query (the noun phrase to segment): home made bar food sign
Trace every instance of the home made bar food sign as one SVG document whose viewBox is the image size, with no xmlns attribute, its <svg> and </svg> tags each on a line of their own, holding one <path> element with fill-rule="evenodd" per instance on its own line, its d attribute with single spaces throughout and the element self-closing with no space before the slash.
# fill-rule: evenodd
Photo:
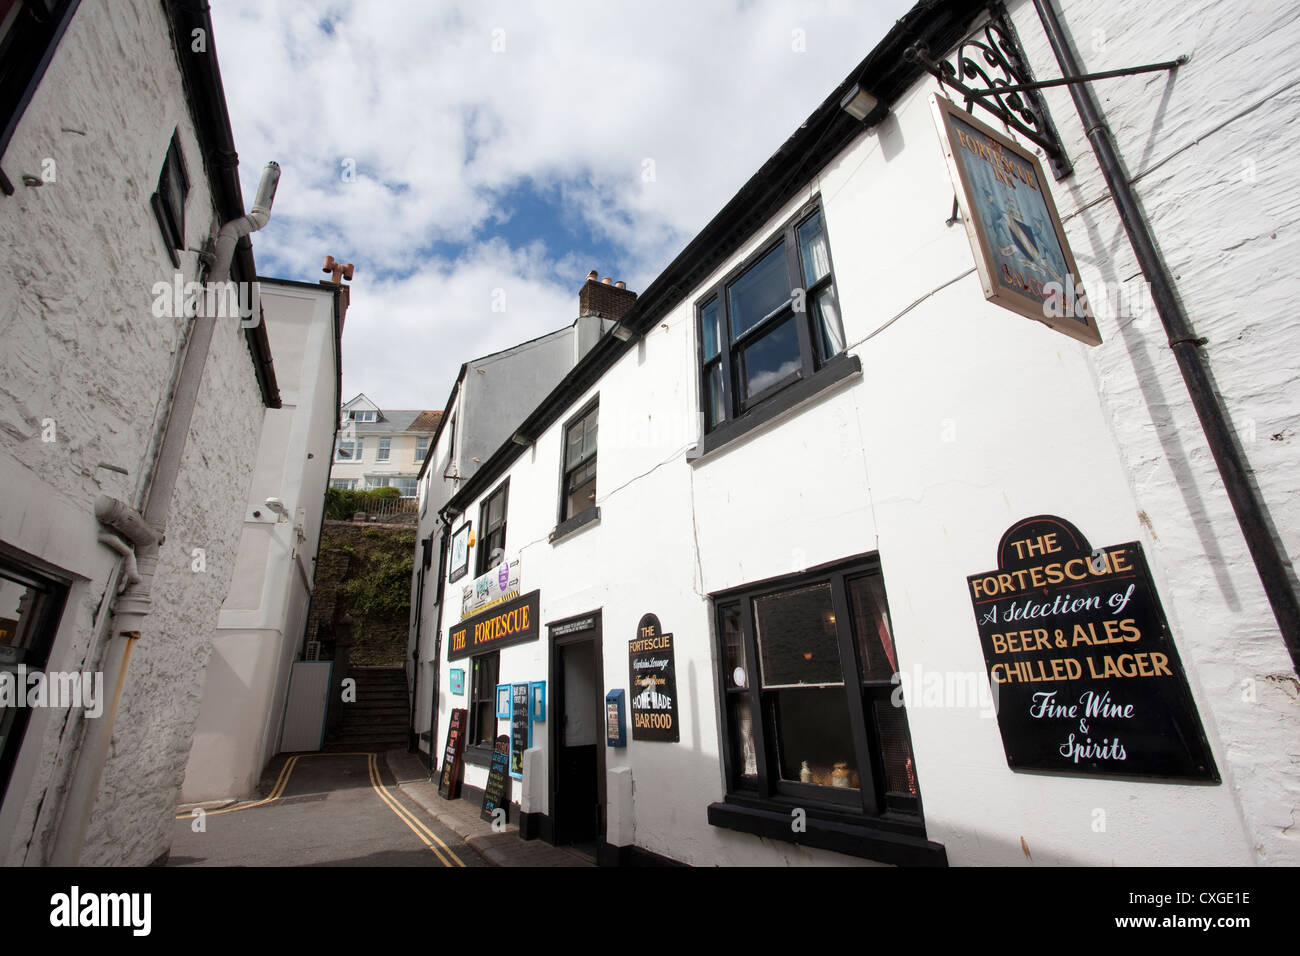
<svg viewBox="0 0 1300 956">
<path fill-rule="evenodd" d="M 1009 767 L 1017 771 L 1219 782 L 1219 777 L 1139 542 L 1132 542 L 1093 549 L 1080 531 L 1065 519 L 1044 514 L 1022 520 L 1006 531 L 998 547 L 998 568 L 968 577 L 968 586 L 997 711 L 998 722 Z"/>
</svg>

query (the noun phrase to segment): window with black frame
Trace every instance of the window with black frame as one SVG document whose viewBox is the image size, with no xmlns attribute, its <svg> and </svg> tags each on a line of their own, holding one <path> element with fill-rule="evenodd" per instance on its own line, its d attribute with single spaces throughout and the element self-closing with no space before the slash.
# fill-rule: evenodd
<svg viewBox="0 0 1300 956">
<path fill-rule="evenodd" d="M 563 522 L 595 507 L 597 464 L 598 404 L 594 404 L 582 412 L 579 417 L 565 428 L 564 457 L 560 521 Z"/>
<path fill-rule="evenodd" d="M 898 669 L 882 579 L 874 563 L 860 563 L 769 583 L 716 599 L 729 791 L 762 799 L 792 798 L 811 808 L 816 805 L 896 824 L 903 830 L 920 822 L 919 791 L 903 701 L 895 705 L 893 676 Z"/>
<path fill-rule="evenodd" d="M 21 694 L 27 689 L 18 685 L 19 667 L 28 673 L 45 669 L 67 593 L 66 585 L 21 564 L 0 558 L 0 670 Z M 21 745 L 30 711 L 26 706 L 1 706 L 0 711 L 0 796 L 4 793 L 18 750 Z"/>
<path fill-rule="evenodd" d="M 480 535 L 476 560 L 476 575 L 481 575 L 504 561 L 505 551 L 506 519 L 508 499 L 508 478 L 486 499 L 482 502 L 480 510 Z"/>
<path fill-rule="evenodd" d="M 472 658 L 470 722 L 468 742 L 471 746 L 494 747 L 497 727 L 496 708 L 496 689 L 499 671 L 499 650 Z"/>
<path fill-rule="evenodd" d="M 706 432 L 749 411 L 796 381 L 810 379 L 845 347 L 822 209 L 815 205 L 802 210 L 770 242 L 699 301 L 698 308 L 701 378 L 701 402 Z"/>
<path fill-rule="evenodd" d="M 184 210 L 189 184 L 180 149 L 178 135 L 174 133 L 164 160 L 156 192 L 150 199 L 171 258 L 175 266 L 179 267 L 180 262 L 177 252 L 185 249 L 184 224 Z"/>
</svg>

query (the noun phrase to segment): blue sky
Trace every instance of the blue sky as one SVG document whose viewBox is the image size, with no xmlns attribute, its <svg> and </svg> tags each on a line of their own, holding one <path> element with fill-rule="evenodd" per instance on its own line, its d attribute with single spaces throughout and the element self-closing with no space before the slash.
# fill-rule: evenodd
<svg viewBox="0 0 1300 956">
<path fill-rule="evenodd" d="M 343 349 L 345 398 L 361 391 L 388 408 L 442 408 L 461 362 L 562 327 L 576 318 L 578 290 L 591 268 L 641 291 L 870 50 L 912 3 L 900 0 L 596 3 L 549 0 L 545 3 L 274 0 L 213 0 L 215 40 L 240 158 L 245 197 L 253 196 L 262 164 L 274 158 L 283 170 L 272 221 L 253 241 L 260 273 L 314 282 L 326 254 L 357 266 Z"/>
</svg>

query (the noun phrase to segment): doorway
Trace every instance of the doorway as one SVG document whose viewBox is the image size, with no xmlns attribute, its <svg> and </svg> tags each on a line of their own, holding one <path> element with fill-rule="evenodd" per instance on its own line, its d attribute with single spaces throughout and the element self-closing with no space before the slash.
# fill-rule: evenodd
<svg viewBox="0 0 1300 956">
<path fill-rule="evenodd" d="M 554 845 L 571 845 L 594 856 L 605 835 L 605 749 L 603 737 L 603 667 L 600 616 L 597 612 L 551 625 L 551 661 L 553 712 L 550 725 L 550 803 Z"/>
</svg>

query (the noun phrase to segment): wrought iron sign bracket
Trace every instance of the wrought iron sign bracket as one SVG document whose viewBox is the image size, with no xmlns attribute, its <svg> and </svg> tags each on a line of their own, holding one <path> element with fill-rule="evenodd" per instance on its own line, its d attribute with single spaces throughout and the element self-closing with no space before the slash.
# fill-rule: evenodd
<svg viewBox="0 0 1300 956">
<path fill-rule="evenodd" d="M 995 116 L 1006 125 L 1043 149 L 1058 181 L 1071 174 L 1073 169 L 1039 90 L 1044 88 L 1085 83 L 1103 79 L 1176 69 L 1188 61 L 1186 56 L 1157 64 L 1036 81 L 1020 46 L 1015 30 L 1001 3 L 990 4 L 989 20 L 960 44 L 951 60 L 934 60 L 924 43 L 916 43 L 906 51 L 906 58 L 917 63 L 964 99 L 967 111 L 977 104 Z M 955 211 L 950 224 L 957 220 Z"/>
</svg>

